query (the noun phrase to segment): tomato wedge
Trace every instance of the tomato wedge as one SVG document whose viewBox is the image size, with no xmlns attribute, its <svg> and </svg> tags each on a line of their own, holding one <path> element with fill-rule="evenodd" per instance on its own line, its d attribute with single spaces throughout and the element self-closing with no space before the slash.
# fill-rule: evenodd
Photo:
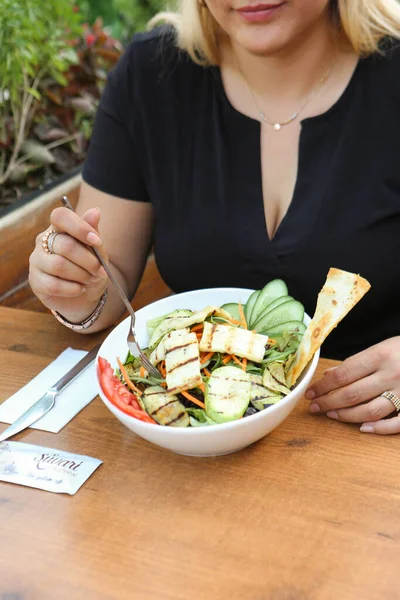
<svg viewBox="0 0 400 600">
<path fill-rule="evenodd" d="M 125 413 L 142 421 L 150 423 L 156 423 L 141 407 L 135 395 L 129 391 L 115 375 L 110 364 L 106 359 L 99 357 L 98 360 L 98 371 L 100 383 L 103 392 L 109 401 L 115 406 Z"/>
</svg>

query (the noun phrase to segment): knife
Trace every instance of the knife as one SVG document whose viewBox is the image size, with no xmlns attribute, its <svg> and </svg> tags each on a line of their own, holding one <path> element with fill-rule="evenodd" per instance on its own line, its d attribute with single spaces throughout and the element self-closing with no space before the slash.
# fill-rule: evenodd
<svg viewBox="0 0 400 600">
<path fill-rule="evenodd" d="M 101 345 L 100 343 L 89 352 L 69 371 L 58 381 L 37 401 L 18 418 L 4 431 L 0 435 L 0 442 L 4 441 L 20 432 L 34 423 L 38 420 L 53 408 L 57 395 L 82 372 L 94 361 Z"/>
</svg>

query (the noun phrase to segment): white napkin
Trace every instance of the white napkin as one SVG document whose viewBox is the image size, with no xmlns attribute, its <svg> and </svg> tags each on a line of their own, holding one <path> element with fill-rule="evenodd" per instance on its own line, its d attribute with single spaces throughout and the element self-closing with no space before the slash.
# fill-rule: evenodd
<svg viewBox="0 0 400 600">
<path fill-rule="evenodd" d="M 88 353 L 85 351 L 68 348 L 25 386 L 0 405 L 0 422 L 11 424 L 29 408 L 54 384 Z M 30 427 L 50 432 L 57 433 L 79 412 L 97 396 L 98 389 L 94 362 L 84 370 L 79 376 L 60 392 L 56 399 L 55 406 L 45 415 Z"/>
</svg>

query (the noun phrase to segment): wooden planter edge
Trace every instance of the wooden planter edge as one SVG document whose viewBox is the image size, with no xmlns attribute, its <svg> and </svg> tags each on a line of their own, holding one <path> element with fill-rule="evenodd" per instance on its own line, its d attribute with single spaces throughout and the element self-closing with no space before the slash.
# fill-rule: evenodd
<svg viewBox="0 0 400 600">
<path fill-rule="evenodd" d="M 0 217 L 0 304 L 8 306 L 43 312 L 48 311 L 33 294 L 30 288 L 28 280 L 29 257 L 34 248 L 36 236 L 48 227 L 50 214 L 53 209 L 60 205 L 60 200 L 63 195 L 67 195 L 74 206 L 78 203 L 81 175 L 77 174 L 41 194 L 9 213 Z M 171 291 L 166 285 L 160 276 L 153 255 L 150 255 L 140 284 L 132 303 L 136 310 L 155 300 L 170 295 Z"/>
<path fill-rule="evenodd" d="M 63 195 L 67 195 L 75 206 L 78 199 L 81 180 L 80 173 L 74 175 L 48 190 L 39 194 L 26 203 L 0 218 L 0 304 L 12 306 L 18 299 L 22 301 L 25 296 L 31 296 L 28 280 L 29 257 L 34 248 L 37 235 L 48 227 L 50 214 L 53 209 L 61 205 L 60 200 Z"/>
</svg>

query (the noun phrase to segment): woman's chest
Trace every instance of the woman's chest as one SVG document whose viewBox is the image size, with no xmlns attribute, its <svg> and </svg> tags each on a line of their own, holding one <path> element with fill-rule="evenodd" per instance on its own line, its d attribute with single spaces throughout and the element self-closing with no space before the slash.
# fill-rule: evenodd
<svg viewBox="0 0 400 600">
<path fill-rule="evenodd" d="M 279 129 L 275 129 L 267 124 L 262 124 L 260 135 L 260 163 L 262 186 L 262 197 L 264 210 L 265 226 L 268 237 L 272 240 L 289 208 L 294 194 L 298 171 L 298 152 L 301 128 L 297 121 L 290 123 L 287 127 L 283 126 Z"/>
<path fill-rule="evenodd" d="M 320 283 L 330 265 L 362 273 L 365 277 L 380 264 L 388 265 L 400 251 L 400 175 L 395 157 L 400 155 L 400 144 L 395 134 L 388 141 L 371 134 L 362 123 L 359 128 L 351 126 L 352 113 L 337 124 L 328 123 L 304 123 L 297 145 L 289 144 L 290 152 L 283 152 L 288 141 L 276 133 L 275 144 L 260 145 L 260 129 L 246 120 L 239 120 L 234 127 L 227 127 L 226 121 L 220 120 L 211 127 L 208 119 L 199 115 L 195 126 L 176 130 L 172 146 L 176 150 L 165 153 L 162 167 L 154 169 L 152 195 L 156 218 L 156 251 L 161 270 L 166 278 L 174 271 L 172 287 L 178 289 L 208 285 L 244 285 L 258 287 L 271 277 L 280 275 L 299 280 L 313 270 L 312 280 Z M 265 206 L 275 199 L 275 216 L 281 221 L 272 242 L 267 234 L 266 223 L 272 218 Z"/>
</svg>

